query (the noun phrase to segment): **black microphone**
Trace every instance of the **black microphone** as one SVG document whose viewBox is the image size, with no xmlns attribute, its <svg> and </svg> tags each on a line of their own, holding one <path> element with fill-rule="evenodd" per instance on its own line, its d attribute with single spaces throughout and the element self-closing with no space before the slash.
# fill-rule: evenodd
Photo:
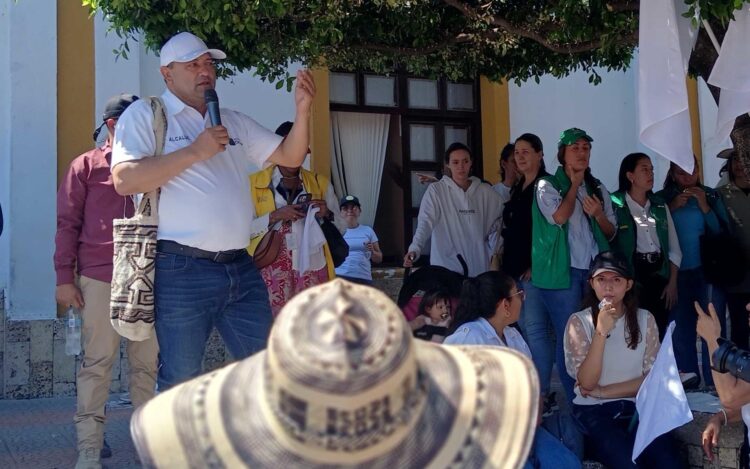
<svg viewBox="0 0 750 469">
<path fill-rule="evenodd" d="M 222 124 L 219 105 L 218 98 L 217 94 L 214 89 L 206 89 L 204 93 L 204 98 L 206 103 L 210 121 L 212 126 L 218 126 Z M 229 138 L 229 145 L 235 145 L 234 139 Z"/>
</svg>

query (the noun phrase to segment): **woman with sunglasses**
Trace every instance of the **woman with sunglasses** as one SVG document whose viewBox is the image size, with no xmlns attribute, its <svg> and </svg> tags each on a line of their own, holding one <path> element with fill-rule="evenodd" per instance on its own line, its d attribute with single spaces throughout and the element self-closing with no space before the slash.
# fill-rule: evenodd
<svg viewBox="0 0 750 469">
<path fill-rule="evenodd" d="M 464 281 L 459 302 L 450 334 L 443 343 L 450 345 L 493 345 L 511 348 L 531 358 L 531 351 L 521 335 L 511 324 L 518 321 L 525 295 L 523 290 L 518 289 L 516 282 L 507 274 L 497 271 L 489 271 Z M 575 454 L 541 426 L 537 430 L 529 458 L 525 467 L 530 468 L 581 468 L 581 463 Z"/>
</svg>

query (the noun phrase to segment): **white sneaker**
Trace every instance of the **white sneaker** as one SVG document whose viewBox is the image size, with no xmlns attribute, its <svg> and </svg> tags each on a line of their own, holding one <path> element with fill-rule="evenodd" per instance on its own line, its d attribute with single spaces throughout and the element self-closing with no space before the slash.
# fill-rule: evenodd
<svg viewBox="0 0 750 469">
<path fill-rule="evenodd" d="M 79 451 L 79 456 L 76 464 L 75 469 L 102 469 L 100 458 L 100 449 L 91 447 L 89 448 L 85 448 Z"/>
</svg>

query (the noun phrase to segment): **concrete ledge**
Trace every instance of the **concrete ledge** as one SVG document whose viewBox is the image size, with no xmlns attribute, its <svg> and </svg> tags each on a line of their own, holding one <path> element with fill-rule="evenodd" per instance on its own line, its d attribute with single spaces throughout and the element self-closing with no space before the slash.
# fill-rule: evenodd
<svg viewBox="0 0 750 469">
<path fill-rule="evenodd" d="M 723 426 L 720 434 L 719 447 L 714 449 L 714 456 L 713 461 L 706 460 L 702 447 L 702 433 L 711 414 L 699 412 L 693 412 L 694 420 L 675 431 L 675 437 L 681 444 L 682 451 L 686 454 L 689 468 L 694 469 L 700 468 L 711 469 L 739 468 L 740 450 L 744 439 L 742 422 Z"/>
</svg>

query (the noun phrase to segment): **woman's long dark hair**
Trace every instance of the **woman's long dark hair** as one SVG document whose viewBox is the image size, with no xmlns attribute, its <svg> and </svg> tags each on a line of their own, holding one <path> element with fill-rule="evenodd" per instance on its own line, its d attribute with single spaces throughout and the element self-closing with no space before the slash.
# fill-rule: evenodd
<svg viewBox="0 0 750 469">
<path fill-rule="evenodd" d="M 513 279 L 505 273 L 497 271 L 487 271 L 476 277 L 467 279 L 463 283 L 459 301 L 449 333 L 453 333 L 457 328 L 466 323 L 481 318 L 490 318 L 494 316 L 497 303 L 502 300 L 509 298 L 515 283 Z"/>
<path fill-rule="evenodd" d="M 651 161 L 649 156 L 644 153 L 637 152 L 629 154 L 622 160 L 618 175 L 619 191 L 624 193 L 629 191 L 632 186 L 632 182 L 627 177 L 627 172 L 634 172 L 637 166 L 642 159 L 646 159 Z"/>
<path fill-rule="evenodd" d="M 501 151 L 500 158 L 500 173 L 501 183 L 505 176 L 505 170 L 502 164 L 503 162 L 507 162 L 514 153 L 514 145 L 511 143 L 507 143 Z"/>
<path fill-rule="evenodd" d="M 604 204 L 604 199 L 601 187 L 601 182 L 592 175 L 590 165 L 586 169 L 584 173 L 584 183 L 589 187 L 593 188 L 593 194 Z M 565 167 L 565 150 L 568 145 L 562 145 L 558 150 L 557 157 L 558 161 L 563 168 Z"/>
<path fill-rule="evenodd" d="M 623 299 L 623 306 L 625 310 L 625 321 L 626 341 L 629 348 L 635 350 L 642 338 L 642 334 L 638 322 L 638 295 L 636 291 L 636 282 L 632 279 L 628 279 L 634 282 L 631 289 L 626 292 Z M 599 310 L 599 301 L 593 288 L 589 288 L 587 295 L 583 298 L 582 305 L 583 308 L 591 308 L 591 312 L 594 326 L 596 329 Z"/>
</svg>

